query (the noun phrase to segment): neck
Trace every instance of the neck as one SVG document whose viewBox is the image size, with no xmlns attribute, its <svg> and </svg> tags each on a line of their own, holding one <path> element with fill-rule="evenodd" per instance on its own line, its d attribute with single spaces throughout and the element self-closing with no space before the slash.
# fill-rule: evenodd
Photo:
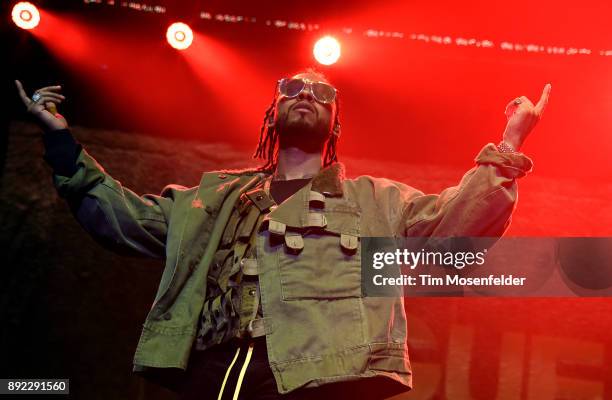
<svg viewBox="0 0 612 400">
<path fill-rule="evenodd" d="M 321 168 L 321 152 L 309 153 L 295 147 L 288 147 L 279 149 L 277 169 L 274 174 L 274 180 L 284 180 L 310 178 L 317 174 Z"/>
</svg>

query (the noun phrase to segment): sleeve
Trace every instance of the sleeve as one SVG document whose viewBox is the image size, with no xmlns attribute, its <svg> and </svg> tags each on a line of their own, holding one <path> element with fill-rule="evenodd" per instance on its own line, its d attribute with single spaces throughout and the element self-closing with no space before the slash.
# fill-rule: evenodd
<svg viewBox="0 0 612 400">
<path fill-rule="evenodd" d="M 402 236 L 441 237 L 469 236 L 500 237 L 508 228 L 517 199 L 517 179 L 526 175 L 533 167 L 533 161 L 522 153 L 500 153 L 492 142 L 484 146 L 475 159 L 476 165 L 463 176 L 459 185 L 447 188 L 439 194 L 425 194 L 419 191 L 405 199 L 399 229 Z"/>
<path fill-rule="evenodd" d="M 175 198 L 179 192 L 187 189 L 177 185 L 167 185 L 159 195 L 147 194 L 140 196 L 135 193 L 110 176 L 82 146 L 76 142 L 68 130 L 44 133 L 45 154 L 44 159 L 53 169 L 53 182 L 59 196 L 66 199 L 72 212 L 81 226 L 99 243 L 104 247 L 122 255 L 164 258 L 168 226 Z"/>
</svg>

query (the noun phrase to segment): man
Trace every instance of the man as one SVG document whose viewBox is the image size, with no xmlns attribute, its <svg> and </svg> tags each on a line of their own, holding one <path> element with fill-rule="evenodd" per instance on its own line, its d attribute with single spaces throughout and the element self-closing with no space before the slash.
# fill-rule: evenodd
<svg viewBox="0 0 612 400">
<path fill-rule="evenodd" d="M 166 267 L 136 350 L 133 370 L 180 392 L 183 399 L 330 399 L 349 398 L 382 399 L 412 388 L 412 375 L 408 358 L 406 324 L 403 298 L 364 297 L 361 291 L 360 236 L 501 236 L 508 226 L 517 196 L 516 179 L 531 171 L 532 161 L 518 151 L 539 119 L 548 100 L 551 86 L 547 84 L 536 106 L 523 96 L 512 101 L 506 108 L 508 123 L 500 145 L 486 144 L 475 159 L 477 165 L 465 174 L 459 185 L 444 190 L 438 195 L 427 195 L 402 183 L 366 176 L 345 180 L 343 165 L 337 162 L 336 145 L 340 132 L 338 92 L 322 74 L 309 70 L 278 82 L 274 100 L 265 115 L 256 155 L 265 159 L 265 165 L 255 170 L 205 172 L 199 185 L 191 189 L 169 184 L 160 195 L 137 195 L 109 176 L 71 136 L 64 120 L 55 108 L 64 99 L 57 86 L 37 90 L 31 100 L 17 81 L 22 101 L 45 129 L 46 159 L 54 170 L 54 182 L 59 194 L 67 199 L 79 223 L 108 249 L 166 259 Z"/>
</svg>

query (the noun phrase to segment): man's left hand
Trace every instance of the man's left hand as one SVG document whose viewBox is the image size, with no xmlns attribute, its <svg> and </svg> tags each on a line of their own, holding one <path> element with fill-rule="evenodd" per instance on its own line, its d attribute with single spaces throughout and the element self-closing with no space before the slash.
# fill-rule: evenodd
<svg viewBox="0 0 612 400">
<path fill-rule="evenodd" d="M 525 95 L 512 100 L 506 107 L 505 114 L 508 120 L 503 136 L 503 140 L 512 146 L 518 151 L 529 134 L 534 128 L 537 123 L 540 119 L 548 102 L 551 89 L 551 84 L 546 84 L 540 99 L 535 106 Z"/>
</svg>

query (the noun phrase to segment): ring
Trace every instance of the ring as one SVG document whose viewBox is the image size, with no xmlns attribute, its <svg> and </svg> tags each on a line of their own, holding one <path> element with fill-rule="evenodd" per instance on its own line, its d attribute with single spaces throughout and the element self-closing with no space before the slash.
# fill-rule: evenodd
<svg viewBox="0 0 612 400">
<path fill-rule="evenodd" d="M 518 105 L 521 104 L 522 100 L 520 98 L 516 98 L 514 101 L 514 104 Z"/>
<path fill-rule="evenodd" d="M 32 99 L 35 103 L 39 101 L 42 97 L 40 93 L 36 92 L 32 95 Z"/>
</svg>

